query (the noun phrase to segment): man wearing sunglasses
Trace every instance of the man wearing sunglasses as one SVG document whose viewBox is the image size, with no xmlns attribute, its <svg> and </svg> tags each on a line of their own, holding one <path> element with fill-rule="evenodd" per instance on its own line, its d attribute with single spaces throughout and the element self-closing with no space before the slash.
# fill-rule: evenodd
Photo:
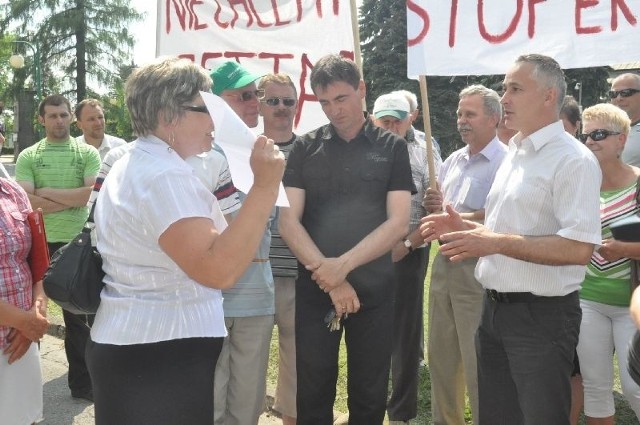
<svg viewBox="0 0 640 425">
<path fill-rule="evenodd" d="M 623 150 L 621 158 L 625 163 L 636 166 L 640 166 L 640 75 L 632 73 L 626 73 L 620 75 L 613 80 L 609 95 L 612 103 L 625 111 L 631 120 L 631 129 L 627 141 Z"/>
<path fill-rule="evenodd" d="M 252 262 L 233 287 L 223 291 L 223 308 L 228 335 L 225 339 L 216 367 L 214 382 L 214 425 L 234 425 L 255 424 L 263 410 L 266 391 L 266 372 L 268 363 L 269 349 L 274 321 L 274 292 L 273 279 L 269 259 L 269 250 L 271 239 L 271 230 L 267 227 Z M 258 104 L 263 95 L 257 90 L 256 81 L 261 75 L 251 73 L 235 61 L 227 61 L 210 72 L 213 82 L 212 92 L 223 99 L 248 127 L 253 128 L 258 125 Z M 206 181 L 218 179 L 214 166 L 209 166 Z M 207 156 L 218 154 L 217 147 L 213 149 Z M 191 164 L 197 172 L 201 171 L 195 165 Z M 238 192 L 242 201 L 245 194 Z M 228 189 L 233 190 L 232 182 Z"/>
<path fill-rule="evenodd" d="M 258 124 L 259 110 L 258 112 L 259 99 L 263 96 L 263 92 L 257 90 L 256 81 L 262 76 L 258 74 L 253 74 L 248 71 L 238 63 L 234 61 L 227 61 L 211 71 L 211 76 L 213 80 L 213 93 L 223 98 L 225 101 L 249 128 L 255 128 Z"/>
<path fill-rule="evenodd" d="M 274 280 L 275 298 L 275 323 L 278 328 L 279 353 L 278 378 L 273 408 L 281 414 L 283 425 L 296 425 L 296 381 L 295 330 L 295 280 L 297 276 L 297 260 L 280 236 L 278 228 L 278 220 L 280 209 L 276 207 L 276 217 L 271 224 L 271 247 L 269 256 Z M 260 100 L 259 110 L 264 122 L 264 135 L 273 140 L 287 159 L 293 143 L 300 137 L 293 133 L 293 124 L 297 109 L 297 90 L 290 77 L 285 74 L 266 74 L 260 81 L 257 89 L 265 94 Z"/>
</svg>

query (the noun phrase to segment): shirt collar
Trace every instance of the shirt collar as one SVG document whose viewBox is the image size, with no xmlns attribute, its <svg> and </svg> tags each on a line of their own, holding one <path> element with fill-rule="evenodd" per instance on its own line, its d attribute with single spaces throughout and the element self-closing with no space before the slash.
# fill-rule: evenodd
<svg viewBox="0 0 640 425">
<path fill-rule="evenodd" d="M 489 160 L 489 161 L 493 161 L 503 148 L 502 142 L 495 136 L 479 153 Z"/>
<path fill-rule="evenodd" d="M 559 120 L 540 129 L 526 137 L 522 137 L 520 133 L 515 136 L 509 144 L 514 143 L 518 148 L 522 146 L 527 139 L 535 151 L 539 151 L 545 145 L 554 139 L 556 136 L 565 132 L 563 124 L 561 120 Z"/>
<path fill-rule="evenodd" d="M 352 140 L 356 140 L 362 138 L 364 135 L 364 139 L 372 143 L 373 143 L 377 140 L 377 136 L 374 132 L 378 129 L 373 123 L 368 112 L 363 112 L 365 120 L 363 126 L 358 133 Z M 331 123 L 322 129 L 323 133 L 321 138 L 325 140 L 338 139 L 342 139 L 337 133 L 334 126 Z"/>
</svg>

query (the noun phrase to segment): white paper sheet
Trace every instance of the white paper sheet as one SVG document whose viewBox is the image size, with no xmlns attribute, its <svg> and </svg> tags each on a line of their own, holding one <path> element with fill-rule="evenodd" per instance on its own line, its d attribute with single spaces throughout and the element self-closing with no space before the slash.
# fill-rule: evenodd
<svg viewBox="0 0 640 425">
<path fill-rule="evenodd" d="M 254 176 L 250 166 L 250 155 L 255 142 L 256 136 L 236 114 L 223 99 L 216 95 L 206 92 L 200 92 L 214 122 L 215 128 L 215 136 L 214 143 L 220 146 L 226 155 L 234 185 L 244 193 L 248 193 L 253 183 Z M 281 182 L 276 206 L 289 207 L 289 202 Z"/>
</svg>

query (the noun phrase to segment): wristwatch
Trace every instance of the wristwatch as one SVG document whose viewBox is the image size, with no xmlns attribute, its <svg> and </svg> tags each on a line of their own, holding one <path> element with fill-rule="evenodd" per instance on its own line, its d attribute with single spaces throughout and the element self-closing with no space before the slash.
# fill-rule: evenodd
<svg viewBox="0 0 640 425">
<path fill-rule="evenodd" d="M 409 252 L 409 253 L 413 252 L 414 248 L 413 249 L 412 244 L 410 240 L 405 238 L 404 240 L 403 238 L 403 244 L 407 249 Z"/>
</svg>

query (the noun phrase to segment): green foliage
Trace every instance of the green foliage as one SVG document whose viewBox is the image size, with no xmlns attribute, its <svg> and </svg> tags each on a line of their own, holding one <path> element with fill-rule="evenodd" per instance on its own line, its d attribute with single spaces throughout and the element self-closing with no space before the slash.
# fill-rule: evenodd
<svg viewBox="0 0 640 425">
<path fill-rule="evenodd" d="M 77 101 L 84 99 L 89 91 L 87 80 L 98 85 L 111 86 L 118 75 L 116 71 L 118 66 L 124 63 L 129 63 L 134 41 L 129 31 L 130 24 L 141 19 L 141 15 L 129 5 L 128 0 L 109 0 L 97 2 L 82 0 L 9 0 L 4 7 L 4 17 L 0 29 L 13 28 L 27 40 L 39 48 L 45 93 L 60 92 L 67 95 L 74 94 Z"/>
<path fill-rule="evenodd" d="M 609 76 L 607 67 L 595 67 L 593 68 L 581 68 L 565 70 L 565 74 L 567 83 L 567 94 L 573 96 L 576 100 L 580 100 L 580 90 L 576 87 L 579 82 L 582 88 L 582 105 L 583 109 L 598 103 L 609 102 L 607 95 L 610 85 L 607 81 Z"/>
</svg>

